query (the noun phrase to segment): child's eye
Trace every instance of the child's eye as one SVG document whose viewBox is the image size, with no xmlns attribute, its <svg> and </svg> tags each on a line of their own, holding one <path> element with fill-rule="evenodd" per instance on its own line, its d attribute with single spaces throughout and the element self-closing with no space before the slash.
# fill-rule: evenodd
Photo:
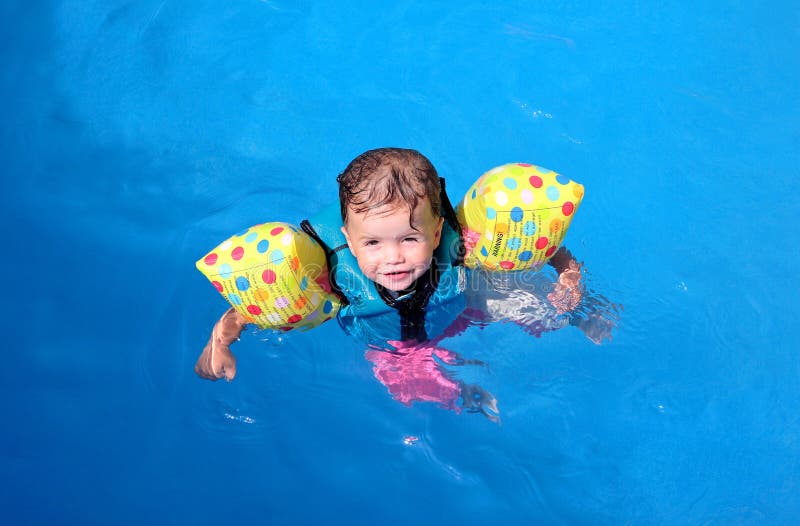
<svg viewBox="0 0 800 526">
<path fill-rule="evenodd" d="M 364 242 L 364 246 L 374 246 L 378 245 L 378 241 L 376 240 L 368 240 Z"/>
<path fill-rule="evenodd" d="M 408 237 L 404 239 L 404 241 L 409 242 L 417 242 L 418 240 L 418 238 L 414 237 Z"/>
</svg>

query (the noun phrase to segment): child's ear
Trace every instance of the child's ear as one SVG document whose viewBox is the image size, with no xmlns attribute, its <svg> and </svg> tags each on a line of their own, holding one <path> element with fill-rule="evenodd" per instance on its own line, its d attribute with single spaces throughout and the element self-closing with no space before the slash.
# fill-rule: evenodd
<svg viewBox="0 0 800 526">
<path fill-rule="evenodd" d="M 441 240 L 441 235 L 443 227 L 444 219 L 443 217 L 440 217 L 438 223 L 434 238 L 434 249 L 438 248 L 439 245 Z"/>
<path fill-rule="evenodd" d="M 347 228 L 343 226 L 342 228 L 341 226 L 341 231 L 345 237 L 346 241 L 346 242 L 351 253 L 355 256 L 355 253 L 354 253 L 349 235 L 346 229 Z"/>
</svg>

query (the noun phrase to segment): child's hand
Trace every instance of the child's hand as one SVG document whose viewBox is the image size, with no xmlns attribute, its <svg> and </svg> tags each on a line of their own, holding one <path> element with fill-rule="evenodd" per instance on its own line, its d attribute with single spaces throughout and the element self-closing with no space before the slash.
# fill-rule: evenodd
<svg viewBox="0 0 800 526">
<path fill-rule="evenodd" d="M 195 373 L 202 378 L 213 380 L 224 378 L 230 382 L 235 376 L 236 372 L 236 359 L 228 347 L 237 340 L 246 323 L 243 317 L 231 308 L 225 313 L 215 325 L 210 338 L 195 365 Z"/>
<path fill-rule="evenodd" d="M 582 290 L 580 282 L 581 276 L 580 270 L 567 269 L 560 274 L 558 280 L 552 292 L 548 294 L 548 300 L 557 308 L 559 315 L 573 310 L 580 304 L 582 297 Z"/>
<path fill-rule="evenodd" d="M 215 341 L 213 332 L 211 337 L 197 361 L 194 369 L 197 375 L 205 379 L 215 381 L 224 377 L 227 381 L 231 381 L 234 377 L 236 373 L 236 358 L 231 352 L 228 346 Z"/>
<path fill-rule="evenodd" d="M 590 340 L 599 345 L 606 339 L 610 341 L 612 338 L 612 332 L 620 318 L 620 312 L 624 307 L 620 304 L 615 304 L 609 301 L 603 296 L 589 292 L 584 296 L 580 310 L 575 312 L 571 317 L 570 324 L 579 328 Z"/>
<path fill-rule="evenodd" d="M 600 313 L 591 313 L 586 317 L 580 317 L 574 324 L 583 332 L 586 337 L 599 346 L 607 338 L 610 342 L 612 338 L 612 331 L 616 326 L 615 320 L 604 317 Z"/>
</svg>

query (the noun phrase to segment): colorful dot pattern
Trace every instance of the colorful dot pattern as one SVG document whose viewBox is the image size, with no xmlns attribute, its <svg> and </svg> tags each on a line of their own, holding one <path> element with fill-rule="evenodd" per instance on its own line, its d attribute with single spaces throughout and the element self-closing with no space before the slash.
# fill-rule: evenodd
<svg viewBox="0 0 800 526">
<path fill-rule="evenodd" d="M 278 222 L 270 222 L 253 226 L 227 239 L 198 261 L 196 266 L 235 309 L 250 322 L 262 328 L 285 331 L 297 328 L 305 330 L 315 327 L 335 316 L 340 308 L 338 298 L 331 293 L 324 251 L 310 236 L 290 224 Z"/>
<path fill-rule="evenodd" d="M 485 173 L 470 187 L 457 209 L 457 216 L 464 230 L 478 233 L 480 239 L 465 258 L 466 265 L 472 268 L 481 267 L 493 270 L 515 270 L 538 269 L 552 256 L 561 244 L 584 195 L 584 187 L 560 174 L 534 165 L 518 163 L 500 166 Z"/>
</svg>

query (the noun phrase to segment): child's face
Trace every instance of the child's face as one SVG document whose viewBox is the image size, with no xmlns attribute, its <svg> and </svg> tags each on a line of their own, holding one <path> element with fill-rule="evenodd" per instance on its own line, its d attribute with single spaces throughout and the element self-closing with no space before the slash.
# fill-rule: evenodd
<svg viewBox="0 0 800 526">
<path fill-rule="evenodd" d="M 439 246 L 443 222 L 443 218 L 434 216 L 429 200 L 427 198 L 419 202 L 412 215 L 412 222 L 418 229 L 411 228 L 407 206 L 394 204 L 387 205 L 361 213 L 355 213 L 352 209 L 348 210 L 347 223 L 342 229 L 350 249 L 357 260 L 359 267 L 367 278 L 392 291 L 400 291 L 408 288 L 430 267 L 434 250 Z"/>
</svg>

